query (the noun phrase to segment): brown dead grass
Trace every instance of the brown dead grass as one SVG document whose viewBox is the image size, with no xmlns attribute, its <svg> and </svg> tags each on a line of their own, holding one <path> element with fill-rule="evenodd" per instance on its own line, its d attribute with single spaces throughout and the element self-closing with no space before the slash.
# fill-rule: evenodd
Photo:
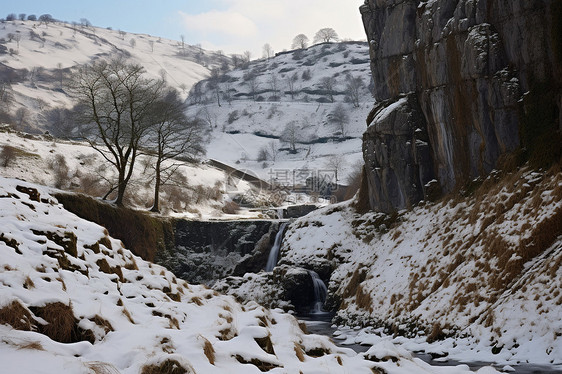
<svg viewBox="0 0 562 374">
<path fill-rule="evenodd" d="M 97 361 L 92 361 L 94 362 L 89 362 L 85 364 L 89 370 L 90 370 L 95 374 L 117 374 L 121 373 L 111 364 Z"/>
<path fill-rule="evenodd" d="M 0 309 L 0 324 L 7 324 L 18 330 L 29 331 L 33 330 L 34 324 L 34 320 L 32 315 L 30 311 L 26 308 L 18 301 L 14 300 L 9 304 Z"/>
<path fill-rule="evenodd" d="M 213 346 L 210 342 L 209 340 L 202 336 L 201 337 L 204 342 L 203 351 L 208 360 L 211 365 L 214 365 L 215 361 L 215 351 Z"/>
<path fill-rule="evenodd" d="M 67 305 L 61 302 L 49 303 L 43 307 L 36 307 L 31 309 L 34 310 L 34 314 L 44 319 L 48 323 L 45 325 L 38 325 L 38 330 L 43 334 L 60 343 L 68 343 L 77 342 L 82 340 L 82 334 L 77 325 L 78 322 L 74 315 L 73 310 L 71 305 Z"/>
<path fill-rule="evenodd" d="M 168 359 L 157 365 L 145 365 L 141 370 L 140 374 L 178 374 L 195 373 L 191 368 L 186 368 L 180 364 L 177 360 Z"/>
<path fill-rule="evenodd" d="M 20 343 L 17 349 L 20 350 L 33 350 L 44 351 L 44 348 L 40 342 L 36 341 L 30 341 L 28 342 Z"/>
<path fill-rule="evenodd" d="M 135 324 L 135 322 L 132 317 L 129 311 L 124 307 L 123 306 L 122 314 L 133 324 Z"/>
<path fill-rule="evenodd" d="M 304 355 L 304 351 L 301 345 L 296 343 L 294 343 L 294 350 L 296 355 L 300 362 L 304 362 L 305 358 Z"/>
</svg>

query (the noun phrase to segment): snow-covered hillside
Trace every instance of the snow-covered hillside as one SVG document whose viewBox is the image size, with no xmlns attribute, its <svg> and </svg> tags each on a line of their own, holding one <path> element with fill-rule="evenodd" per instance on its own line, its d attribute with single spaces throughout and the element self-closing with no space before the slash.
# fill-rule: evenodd
<svg viewBox="0 0 562 374">
<path fill-rule="evenodd" d="M 279 266 L 312 269 L 328 278 L 332 307 L 339 307 L 335 321 L 341 325 L 369 326 L 360 332 L 342 328 L 338 335 L 351 343 L 371 344 L 389 338 L 387 334 L 399 334 L 395 341 L 412 351 L 425 350 L 454 360 L 496 362 L 504 364 L 532 363 L 562 365 L 562 268 L 562 238 L 558 236 L 562 229 L 562 174 L 558 165 L 551 170 L 538 172 L 526 169 L 510 173 L 493 173 L 485 181 L 474 181 L 475 192 L 465 191 L 464 196 L 450 197 L 436 203 L 424 203 L 410 211 L 391 216 L 373 212 L 362 215 L 348 202 L 324 208 L 295 221 L 286 233 L 281 250 Z M 222 289 L 241 298 L 261 296 L 263 304 L 271 304 L 276 286 L 261 287 L 262 280 L 272 278 L 261 272 L 253 277 L 245 277 L 240 288 Z"/>
<path fill-rule="evenodd" d="M 283 185 L 303 182 L 293 178 L 281 181 L 278 175 L 287 172 L 309 170 L 315 173 L 319 170 L 334 169 L 334 156 L 339 157 L 339 182 L 345 184 L 348 175 L 354 170 L 353 166 L 362 160 L 361 149 L 361 139 L 366 127 L 365 119 L 372 106 L 372 96 L 369 91 L 370 74 L 368 44 L 359 42 L 319 44 L 303 50 L 295 50 L 279 54 L 272 58 L 253 61 L 229 72 L 198 83 L 191 91 L 188 99 L 190 114 L 199 118 L 213 128 L 213 139 L 208 150 L 208 156 L 253 172 L 265 180 L 278 182 Z"/>
<path fill-rule="evenodd" d="M 18 21 L 0 23 L 0 81 L 7 89 L 12 98 L 12 103 L 8 109 L 20 129 L 39 131 L 44 130 L 44 122 L 41 117 L 50 109 L 58 107 L 68 107 L 72 105 L 71 98 L 66 94 L 65 83 L 72 73 L 72 69 L 79 65 L 89 63 L 98 58 L 106 58 L 118 54 L 128 57 L 132 62 L 139 63 L 145 68 L 148 76 L 155 78 L 165 78 L 169 85 L 178 89 L 185 97 L 193 85 L 209 75 L 210 68 L 220 65 L 229 58 L 216 53 L 205 51 L 193 46 L 186 45 L 182 46 L 181 42 L 163 39 L 149 35 L 128 33 L 121 31 L 56 22 L 46 24 L 34 21 Z M 21 108 L 25 108 L 25 112 L 16 113 Z"/>
<path fill-rule="evenodd" d="M 50 194 L 48 189 L 12 179 L 0 178 L 0 331 L 0 357 L 3 372 L 34 373 L 185 373 L 316 373 L 470 373 L 467 367 L 433 368 L 388 343 L 381 343 L 364 354 L 357 355 L 351 350 L 337 347 L 326 337 L 305 334 L 292 316 L 263 308 L 252 302 L 242 305 L 229 296 L 223 296 L 204 287 L 187 284 L 162 267 L 146 262 L 123 247 L 121 242 L 109 237 L 103 227 L 83 220 L 64 210 Z M 484 367 L 480 373 L 493 373 L 493 369 Z"/>
<path fill-rule="evenodd" d="M 100 154 L 84 142 L 70 142 L 43 135 L 33 135 L 17 133 L 4 126 L 0 131 L 0 172 L 2 176 L 14 178 L 70 191 L 80 192 L 96 197 L 103 197 L 109 190 L 116 177 L 115 168 L 102 158 Z M 226 214 L 222 211 L 226 204 L 238 195 L 254 196 L 259 197 L 259 191 L 251 192 L 256 189 L 249 182 L 237 180 L 224 171 L 204 163 L 185 163 L 180 166 L 171 179 L 161 190 L 160 199 L 162 206 L 162 213 L 173 216 L 198 219 L 214 217 L 233 218 L 246 217 L 249 213 L 253 218 L 258 214 L 245 211 L 234 214 Z M 136 164 L 135 170 L 126 194 L 127 205 L 142 210 L 150 209 L 154 200 L 154 174 L 152 156 L 142 154 Z M 234 179 L 235 188 L 226 184 Z"/>
</svg>

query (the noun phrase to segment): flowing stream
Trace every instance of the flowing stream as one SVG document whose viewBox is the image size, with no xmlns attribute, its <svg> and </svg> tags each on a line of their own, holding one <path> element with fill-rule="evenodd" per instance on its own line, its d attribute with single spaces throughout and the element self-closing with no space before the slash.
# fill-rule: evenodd
<svg viewBox="0 0 562 374">
<path fill-rule="evenodd" d="M 280 225 L 278 233 L 276 235 L 274 243 L 272 247 L 266 264 L 265 271 L 269 272 L 273 271 L 273 268 L 277 265 L 278 257 L 281 246 L 283 235 L 287 225 L 287 222 L 285 222 Z"/>
<path fill-rule="evenodd" d="M 341 344 L 341 342 L 334 338 L 333 334 L 336 330 L 336 327 L 332 325 L 331 320 L 335 313 L 326 312 L 320 315 L 314 314 L 303 316 L 298 316 L 298 319 L 305 322 L 309 333 L 324 335 L 330 337 L 336 345 L 346 348 L 350 348 L 358 353 L 365 352 L 371 347 L 367 345 L 353 344 Z M 418 358 L 433 366 L 455 366 L 463 364 L 467 365 L 471 370 L 475 371 L 483 367 L 492 365 L 501 372 L 503 365 L 497 365 L 490 363 L 477 361 L 467 362 L 461 362 L 453 360 L 445 360 L 442 358 L 438 360 L 434 360 L 430 354 L 423 352 L 411 352 L 413 356 Z M 521 364 L 519 365 L 510 365 L 514 370 L 509 373 L 522 374 L 547 374 L 562 373 L 562 366 L 558 365 L 553 366 L 530 364 Z"/>
</svg>

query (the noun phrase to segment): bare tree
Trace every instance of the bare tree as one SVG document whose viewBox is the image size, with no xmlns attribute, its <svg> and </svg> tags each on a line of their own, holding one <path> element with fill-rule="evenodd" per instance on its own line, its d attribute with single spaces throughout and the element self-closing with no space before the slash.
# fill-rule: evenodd
<svg viewBox="0 0 562 374">
<path fill-rule="evenodd" d="M 346 77 L 346 85 L 345 89 L 346 95 L 346 100 L 351 103 L 352 103 L 354 107 L 359 107 L 361 98 L 362 90 L 365 86 L 362 77 L 359 76 L 355 77 L 349 73 Z"/>
<path fill-rule="evenodd" d="M 91 22 L 87 19 L 85 18 L 81 18 L 80 21 L 81 26 L 87 28 L 91 27 L 92 26 Z"/>
<path fill-rule="evenodd" d="M 243 79 L 244 83 L 248 85 L 252 99 L 255 101 L 257 97 L 257 93 L 259 89 L 259 84 L 258 77 L 257 73 L 256 73 L 252 71 L 245 74 L 244 73 Z"/>
<path fill-rule="evenodd" d="M 136 40 L 133 38 L 131 38 L 129 42 L 129 43 L 131 47 L 132 48 L 134 49 L 136 45 Z"/>
<path fill-rule="evenodd" d="M 275 162 L 278 152 L 278 148 L 275 141 L 273 140 L 268 143 L 269 153 L 273 162 Z"/>
<path fill-rule="evenodd" d="M 181 41 L 181 52 L 180 50 L 181 55 L 185 55 L 185 35 L 181 34 L 183 35 L 180 35 Z"/>
<path fill-rule="evenodd" d="M 220 102 L 221 90 L 220 79 L 221 77 L 219 68 L 213 68 L 211 71 L 211 77 L 209 78 L 208 85 L 211 90 L 213 90 L 215 98 L 216 98 L 218 107 L 221 107 L 221 100 Z"/>
<path fill-rule="evenodd" d="M 215 113 L 209 110 L 208 106 L 205 106 L 196 112 L 196 118 L 198 119 L 207 125 L 208 125 L 211 130 L 215 127 L 216 127 L 216 123 L 217 117 Z"/>
<path fill-rule="evenodd" d="M 334 100 L 334 92 L 337 81 L 333 76 L 329 76 L 321 79 L 320 83 L 321 89 L 322 87 L 325 91 L 327 97 L 333 104 Z"/>
<path fill-rule="evenodd" d="M 27 19 L 27 20 L 31 21 L 35 21 L 37 20 L 37 16 L 33 14 L 32 14 L 28 16 Z"/>
<path fill-rule="evenodd" d="M 194 85 L 190 91 L 188 96 L 190 101 L 195 104 L 201 104 L 203 101 L 204 96 L 202 86 L 202 82 L 199 82 Z"/>
<path fill-rule="evenodd" d="M 269 59 L 273 56 L 274 52 L 273 49 L 269 43 L 265 43 L 263 47 L 263 57 L 267 59 Z"/>
<path fill-rule="evenodd" d="M 123 41 L 125 38 L 126 32 L 121 30 L 118 30 L 118 33 L 122 39 Z"/>
<path fill-rule="evenodd" d="M 21 38 L 21 34 L 17 33 L 14 36 L 14 41 L 16 41 L 17 49 L 17 50 L 19 54 L 19 49 Z"/>
<path fill-rule="evenodd" d="M 45 126 L 53 136 L 61 138 L 68 138 L 72 135 L 74 128 L 73 114 L 71 110 L 61 107 L 57 107 L 44 112 L 41 117 L 42 122 L 45 123 Z"/>
<path fill-rule="evenodd" d="M 276 101 L 280 100 L 279 93 L 278 83 L 278 79 L 277 75 L 273 70 L 269 75 L 269 82 L 272 93 L 272 95 L 271 99 L 275 101 Z"/>
<path fill-rule="evenodd" d="M 16 128 L 16 129 L 21 130 L 19 131 L 24 130 L 28 122 L 28 118 L 30 114 L 30 112 L 27 108 L 21 107 L 16 110 L 15 116 Z"/>
<path fill-rule="evenodd" d="M 338 174 L 341 174 L 342 170 L 347 166 L 347 161 L 343 155 L 339 154 L 334 154 L 327 159 L 325 163 L 325 167 L 328 169 L 333 170 L 335 173 L 335 179 L 336 185 L 338 182 Z"/>
<path fill-rule="evenodd" d="M 151 49 L 151 52 L 154 52 L 154 44 L 155 44 L 154 40 L 150 39 L 148 42 L 149 45 Z"/>
<path fill-rule="evenodd" d="M 49 14 L 44 14 L 40 16 L 38 20 L 41 22 L 39 23 L 44 23 L 47 27 L 48 25 L 48 24 L 53 22 L 56 20 Z"/>
<path fill-rule="evenodd" d="M 347 111 L 343 104 L 339 103 L 328 115 L 328 121 L 332 124 L 336 126 L 340 133 L 341 137 L 345 137 L 345 129 L 349 121 L 349 116 Z"/>
<path fill-rule="evenodd" d="M 26 17 L 26 14 L 25 13 L 21 13 L 18 15 L 19 19 L 19 20 L 24 21 Z"/>
<path fill-rule="evenodd" d="M 297 121 L 291 121 L 287 123 L 281 135 L 280 139 L 285 142 L 289 143 L 290 149 L 290 153 L 297 153 L 296 149 L 296 145 L 299 135 L 299 131 L 300 129 Z"/>
<path fill-rule="evenodd" d="M 16 158 L 18 153 L 18 149 L 12 146 L 8 145 L 4 145 L 1 152 L 0 153 L 0 164 L 5 168 L 9 166 Z"/>
<path fill-rule="evenodd" d="M 117 182 L 116 186 L 117 194 L 115 205 L 122 206 L 126 188 L 132 175 L 135 163 L 140 150 L 141 142 L 150 125 L 147 120 L 155 102 L 160 98 L 160 94 L 163 88 L 163 81 L 143 78 L 145 69 L 139 65 L 127 62 L 122 59 L 114 59 L 108 62 L 104 61 L 97 62 L 81 67 L 75 75 L 71 84 L 71 91 L 76 99 L 79 110 L 78 121 L 82 124 L 83 136 L 94 150 L 100 153 L 102 157 L 112 165 L 117 173 Z M 112 189 L 103 198 L 108 197 Z"/>
<path fill-rule="evenodd" d="M 243 54 L 244 59 L 245 63 L 249 63 L 251 60 L 251 52 L 249 51 L 245 51 Z"/>
<path fill-rule="evenodd" d="M 296 92 L 295 85 L 298 80 L 298 74 L 295 72 L 287 78 L 287 84 L 289 92 L 291 96 L 291 100 L 294 100 L 294 97 Z"/>
<path fill-rule="evenodd" d="M 300 33 L 302 34 L 299 34 L 293 39 L 292 46 L 293 49 L 303 49 L 307 48 L 309 42 L 309 38 L 304 34 Z"/>
<path fill-rule="evenodd" d="M 152 113 L 153 125 L 148 133 L 148 141 L 155 156 L 154 168 L 155 172 L 154 202 L 151 211 L 159 212 L 159 203 L 160 187 L 166 183 L 183 163 L 177 158 L 196 157 L 204 153 L 201 121 L 195 120 L 189 120 L 185 114 L 185 104 L 178 95 L 176 90 L 168 89 L 154 105 Z"/>
<path fill-rule="evenodd" d="M 322 28 L 315 34 L 314 39 L 314 43 L 318 43 L 335 41 L 339 40 L 338 34 L 336 32 L 333 28 Z"/>
</svg>

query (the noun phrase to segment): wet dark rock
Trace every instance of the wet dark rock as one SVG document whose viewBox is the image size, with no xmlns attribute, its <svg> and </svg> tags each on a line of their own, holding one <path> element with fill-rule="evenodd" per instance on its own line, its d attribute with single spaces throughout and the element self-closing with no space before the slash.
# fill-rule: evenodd
<svg viewBox="0 0 562 374">
<path fill-rule="evenodd" d="M 498 166 L 498 160 L 522 146 L 531 150 L 541 137 L 561 129 L 562 83 L 562 6 L 555 0 L 438 0 L 432 1 L 406 0 L 369 0 L 360 8 L 369 43 L 376 104 L 369 116 L 363 147 L 368 182 L 369 202 L 372 209 L 388 212 L 407 208 L 436 191 L 450 192 L 476 177 L 485 175 Z M 539 110 L 527 103 L 540 103 L 548 110 Z M 425 186 L 434 179 L 439 183 L 428 191 Z"/>
<path fill-rule="evenodd" d="M 247 272 L 257 272 L 264 268 L 272 242 L 278 229 L 279 223 L 275 221 L 262 220 L 250 221 L 196 221 L 178 220 L 175 225 L 175 249 L 158 252 L 157 263 L 167 266 L 179 277 L 193 283 L 211 283 L 228 275 L 242 275 Z"/>
</svg>

